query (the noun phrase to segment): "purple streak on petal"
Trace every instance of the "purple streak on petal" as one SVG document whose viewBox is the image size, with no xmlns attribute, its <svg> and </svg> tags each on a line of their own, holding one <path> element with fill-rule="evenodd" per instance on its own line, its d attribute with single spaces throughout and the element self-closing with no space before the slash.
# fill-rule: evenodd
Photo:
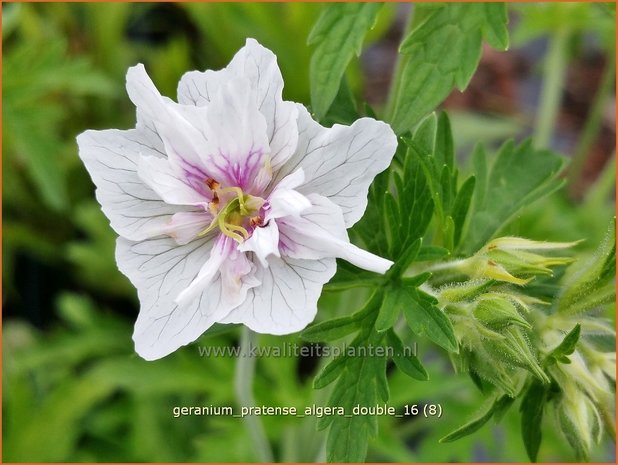
<svg viewBox="0 0 618 465">
<path fill-rule="evenodd" d="M 211 177 L 200 168 L 185 161 L 183 168 L 186 183 L 190 186 L 197 192 L 201 195 L 205 197 L 210 201 L 213 197 L 212 192 L 205 183 Z"/>
<path fill-rule="evenodd" d="M 240 157 L 236 157 L 225 153 L 220 150 L 218 154 L 225 162 L 224 166 L 218 165 L 213 159 L 213 165 L 219 170 L 225 173 L 227 177 L 227 182 L 232 187 L 239 187 L 245 192 L 257 194 L 251 191 L 253 183 L 260 169 L 263 162 L 263 158 L 264 152 L 260 149 L 254 149 L 252 148 L 246 156 Z M 238 161 L 241 158 L 242 162 Z"/>
</svg>

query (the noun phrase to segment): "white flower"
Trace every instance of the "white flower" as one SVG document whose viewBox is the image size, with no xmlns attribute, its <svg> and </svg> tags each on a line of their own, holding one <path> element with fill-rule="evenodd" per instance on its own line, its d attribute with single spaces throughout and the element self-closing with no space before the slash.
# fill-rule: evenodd
<svg viewBox="0 0 618 465">
<path fill-rule="evenodd" d="M 384 273 L 393 263 L 351 245 L 346 230 L 360 219 L 366 207 L 368 187 L 375 176 L 388 167 L 396 148 L 396 137 L 387 124 L 365 117 L 348 126 L 336 125 L 329 129 L 317 124 L 302 105 L 282 100 L 283 81 L 274 54 L 250 38 L 224 70 L 185 73 L 178 86 L 178 103 L 160 95 L 141 64 L 128 69 L 127 92 L 137 108 L 136 129 L 87 131 L 77 137 L 80 155 L 97 187 L 96 196 L 118 236 L 116 258 L 119 268 L 137 288 L 141 306 L 133 337 L 137 352 L 147 360 L 158 359 L 195 340 L 214 323 L 241 323 L 260 333 L 285 334 L 299 331 L 314 319 L 322 286 L 335 274 L 337 256 L 367 270 Z"/>
</svg>

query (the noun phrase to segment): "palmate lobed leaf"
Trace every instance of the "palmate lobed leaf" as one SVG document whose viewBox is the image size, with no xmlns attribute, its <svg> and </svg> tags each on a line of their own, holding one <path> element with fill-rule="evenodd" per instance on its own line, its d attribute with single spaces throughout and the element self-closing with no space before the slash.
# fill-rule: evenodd
<svg viewBox="0 0 618 465">
<path fill-rule="evenodd" d="M 459 244 L 464 232 L 476 184 L 474 175 L 469 177 L 458 187 L 458 170 L 454 164 L 455 154 L 453 138 L 449 117 L 444 111 L 438 114 L 433 113 L 424 119 L 418 126 L 409 142 L 409 158 L 414 159 L 424 174 L 427 187 L 426 194 L 427 198 L 431 197 L 435 213 L 435 228 L 434 243 L 439 244 L 448 250 L 452 250 Z M 428 219 L 431 220 L 432 210 Z"/>
<path fill-rule="evenodd" d="M 323 118 L 337 95 L 343 75 L 348 64 L 354 55 L 359 55 L 365 34 L 374 25 L 377 14 L 382 6 L 382 3 L 333 3 L 326 6 L 311 32 L 308 39 L 308 45 L 317 45 L 312 57 L 310 67 L 311 99 L 313 110 L 319 121 Z"/>
<path fill-rule="evenodd" d="M 309 335 L 308 339 L 315 340 L 348 335 L 353 327 L 358 332 L 353 340 L 346 348 L 346 353 L 335 358 L 321 370 L 314 380 L 313 388 L 320 389 L 332 383 L 335 383 L 327 405 L 334 407 L 344 407 L 346 416 L 336 415 L 322 417 L 317 425 L 321 429 L 329 428 L 327 443 L 327 460 L 337 462 L 359 462 L 365 459 L 369 439 L 377 434 L 377 417 L 373 415 L 351 415 L 354 406 L 373 407 L 388 401 L 390 395 L 386 371 L 388 352 L 381 354 L 367 352 L 367 356 L 349 355 L 349 349 L 369 351 L 378 347 L 386 348 L 385 344 L 391 347 L 393 361 L 401 371 L 417 380 L 427 380 L 428 375 L 420 360 L 411 354 L 406 354 L 402 342 L 393 331 L 379 332 L 375 327 L 378 311 L 395 294 L 389 290 L 385 293 L 377 290 L 363 308 L 354 315 L 325 322 L 305 330 L 304 336 Z"/>
<path fill-rule="evenodd" d="M 377 417 L 369 415 L 352 415 L 352 409 L 357 405 L 369 407 L 388 400 L 388 383 L 386 379 L 386 357 L 368 356 L 342 356 L 333 360 L 323 369 L 314 382 L 314 387 L 321 388 L 337 380 L 329 399 L 328 404 L 333 407 L 341 407 L 345 409 L 346 416 L 335 415 L 322 417 L 317 425 L 321 430 L 330 427 L 327 440 L 327 460 L 334 462 L 360 462 L 364 460 L 367 452 L 368 440 L 377 433 Z M 373 330 L 376 311 L 382 300 L 382 292 L 375 292 L 364 308 L 351 317 L 365 315 L 362 326 L 350 346 L 356 349 L 370 345 L 374 347 L 382 345 L 383 336 Z"/>
<path fill-rule="evenodd" d="M 444 312 L 437 307 L 435 299 L 422 291 L 413 287 L 403 286 L 395 291 L 400 293 L 401 302 L 403 303 L 403 311 L 408 324 L 414 333 L 425 336 L 448 351 L 457 353 L 459 349 L 457 340 L 451 322 Z"/>
<path fill-rule="evenodd" d="M 477 251 L 490 239 L 505 226 L 510 219 L 526 206 L 554 192 L 564 184 L 559 175 L 564 165 L 564 158 L 548 150 L 538 150 L 533 147 L 529 139 L 517 146 L 511 141 L 505 143 L 500 149 L 491 167 L 487 169 L 486 153 L 481 149 L 477 149 L 474 154 L 474 161 L 476 177 L 476 189 L 472 202 L 468 230 L 460 245 L 461 251 L 467 254 Z"/>
<path fill-rule="evenodd" d="M 505 5 L 500 3 L 470 3 L 462 4 L 451 3 L 447 4 L 415 4 L 413 29 L 401 44 L 400 51 L 405 60 L 390 121 L 396 133 L 402 133 L 412 129 L 421 119 L 441 102 L 455 86 L 462 90 L 467 86 L 479 62 L 483 37 L 495 48 L 505 50 L 508 46 L 507 16 Z"/>
</svg>

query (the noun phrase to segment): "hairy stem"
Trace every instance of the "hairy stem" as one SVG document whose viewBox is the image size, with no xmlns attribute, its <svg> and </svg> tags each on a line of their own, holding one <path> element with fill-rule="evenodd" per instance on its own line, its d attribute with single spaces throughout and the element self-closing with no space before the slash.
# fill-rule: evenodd
<svg viewBox="0 0 618 465">
<path fill-rule="evenodd" d="M 563 27 L 554 33 L 549 44 L 549 48 L 545 57 L 544 66 L 544 79 L 539 112 L 537 118 L 535 134 L 534 140 L 537 147 L 544 148 L 548 147 L 551 141 L 554 127 L 556 123 L 556 119 L 560 106 L 567 65 L 567 50 L 570 33 L 569 29 Z"/>
<path fill-rule="evenodd" d="M 243 326 L 241 335 L 240 348 L 240 355 L 237 362 L 235 377 L 235 391 L 238 402 L 241 407 L 250 407 L 255 405 L 255 401 L 253 395 L 253 383 L 255 372 L 255 357 L 250 356 L 251 348 L 256 342 L 256 334 L 252 332 L 249 328 Z M 258 416 L 248 415 L 243 418 L 247 427 L 254 449 L 260 462 L 273 462 L 273 454 L 267 439 L 264 428 Z"/>
</svg>

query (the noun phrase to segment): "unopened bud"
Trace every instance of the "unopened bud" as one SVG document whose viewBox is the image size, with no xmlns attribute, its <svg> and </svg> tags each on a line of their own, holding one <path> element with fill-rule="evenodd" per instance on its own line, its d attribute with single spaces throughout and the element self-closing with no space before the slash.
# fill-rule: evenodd
<svg viewBox="0 0 618 465">
<path fill-rule="evenodd" d="M 485 325 L 491 327 L 502 327 L 512 325 L 518 325 L 527 329 L 531 329 L 531 325 L 521 316 L 512 302 L 503 296 L 499 294 L 488 293 L 483 295 L 479 298 L 473 311 L 474 316 Z"/>
</svg>

